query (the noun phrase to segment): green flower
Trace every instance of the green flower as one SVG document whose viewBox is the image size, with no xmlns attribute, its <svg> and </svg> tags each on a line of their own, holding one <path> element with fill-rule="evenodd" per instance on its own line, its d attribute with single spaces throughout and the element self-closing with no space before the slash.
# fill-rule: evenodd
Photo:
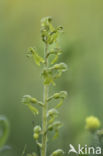
<svg viewBox="0 0 103 156">
<path fill-rule="evenodd" d="M 89 116 L 91 117 L 87 117 L 86 120 L 86 129 L 92 132 L 96 131 L 100 126 L 100 122 L 98 118 L 93 116 Z"/>
</svg>

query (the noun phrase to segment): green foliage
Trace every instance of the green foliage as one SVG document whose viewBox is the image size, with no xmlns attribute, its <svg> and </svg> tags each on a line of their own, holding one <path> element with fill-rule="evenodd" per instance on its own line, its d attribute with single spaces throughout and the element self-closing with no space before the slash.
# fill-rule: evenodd
<svg viewBox="0 0 103 156">
<path fill-rule="evenodd" d="M 79 156 L 89 156 L 86 154 L 79 154 Z"/>
<path fill-rule="evenodd" d="M 64 155 L 64 151 L 60 149 L 59 149 L 55 151 L 50 155 L 53 156 L 63 156 Z"/>
<path fill-rule="evenodd" d="M 27 154 L 27 156 L 37 156 L 37 154 L 35 153 L 31 153 L 33 154 Z"/>
<path fill-rule="evenodd" d="M 41 107 L 42 111 L 42 126 L 38 125 L 35 126 L 33 130 L 33 138 L 35 139 L 36 143 L 40 149 L 41 153 L 41 156 L 46 156 L 47 150 L 47 139 L 48 131 L 54 131 L 54 135 L 53 138 L 56 138 L 58 135 L 59 130 L 62 125 L 62 123 L 56 119 L 58 117 L 59 113 L 57 109 L 58 108 L 62 105 L 63 101 L 67 95 L 67 92 L 65 91 L 61 91 L 57 93 L 55 93 L 51 96 L 48 95 L 49 88 L 51 85 L 51 83 L 54 87 L 55 83 L 55 80 L 61 76 L 63 72 L 65 72 L 67 69 L 67 65 L 64 63 L 53 64 L 58 60 L 59 55 L 61 55 L 62 51 L 57 45 L 57 41 L 59 34 L 63 29 L 61 26 L 59 26 L 55 28 L 52 24 L 52 18 L 50 17 L 46 17 L 41 20 L 41 36 L 42 40 L 45 44 L 44 58 L 43 58 L 40 56 L 39 55 L 34 48 L 30 48 L 28 54 L 27 52 L 27 57 L 32 57 L 37 65 L 40 66 L 40 64 L 43 64 L 43 70 L 41 74 L 42 75 L 44 88 L 43 95 L 43 102 L 40 101 L 33 97 L 29 95 L 25 95 L 22 99 L 22 101 L 25 105 L 29 106 L 28 107 L 34 115 L 38 115 L 39 111 L 35 106 L 38 105 Z M 59 100 L 59 103 L 55 106 L 49 110 L 48 109 L 48 102 L 54 99 L 55 101 Z M 63 150 L 59 149 L 50 154 L 52 155 L 50 156 L 61 156 L 64 154 Z M 54 57 L 52 61 L 50 61 L 50 56 L 53 55 L 54 55 Z M 34 153 L 33 154 L 29 154 L 26 156 L 36 156 L 36 154 Z M 51 45 L 53 45 L 54 48 L 51 48 Z"/>
<path fill-rule="evenodd" d="M 6 142 L 8 137 L 9 131 L 9 123 L 6 117 L 1 115 L 0 118 L 0 134 L 3 134 L 1 135 L 0 136 L 0 149 L 2 149 Z"/>
</svg>

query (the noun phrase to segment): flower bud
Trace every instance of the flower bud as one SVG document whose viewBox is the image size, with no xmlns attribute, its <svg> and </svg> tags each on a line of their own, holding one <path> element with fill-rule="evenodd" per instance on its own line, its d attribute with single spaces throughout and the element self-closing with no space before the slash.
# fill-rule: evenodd
<svg viewBox="0 0 103 156">
<path fill-rule="evenodd" d="M 37 103 L 37 99 L 35 98 L 31 98 L 31 102 L 33 103 Z"/>
<path fill-rule="evenodd" d="M 55 100 L 56 99 L 60 98 L 60 93 L 55 93 L 54 96 Z"/>
<path fill-rule="evenodd" d="M 56 64 L 54 65 L 54 69 L 65 71 L 67 70 L 67 65 L 64 63 L 58 63 L 60 64 Z"/>
<path fill-rule="evenodd" d="M 91 117 L 87 117 L 86 120 L 86 129 L 92 132 L 94 132 L 100 127 L 100 123 L 99 119 L 93 116 L 89 116 Z"/>
<path fill-rule="evenodd" d="M 34 139 L 38 140 L 37 139 L 39 138 L 39 134 L 38 133 L 34 133 L 33 135 Z"/>
<path fill-rule="evenodd" d="M 24 97 L 23 95 L 22 102 L 25 103 L 30 103 L 32 98 L 30 95 L 25 95 Z"/>
<path fill-rule="evenodd" d="M 36 133 L 40 133 L 41 131 L 41 127 L 38 125 L 34 127 L 34 132 Z"/>
<path fill-rule="evenodd" d="M 55 114 L 55 117 L 58 113 L 59 112 L 55 109 L 53 108 L 49 110 L 47 114 L 47 116 L 54 116 Z"/>
</svg>

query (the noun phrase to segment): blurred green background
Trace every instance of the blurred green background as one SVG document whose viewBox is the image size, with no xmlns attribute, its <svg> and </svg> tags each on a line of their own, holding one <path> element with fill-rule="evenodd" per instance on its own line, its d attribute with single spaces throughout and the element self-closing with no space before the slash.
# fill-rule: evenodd
<svg viewBox="0 0 103 156">
<path fill-rule="evenodd" d="M 94 115 L 98 117 L 102 120 L 103 110 L 103 0 L 51 0 L 0 0 L 0 114 L 5 114 L 10 122 L 10 135 L 7 144 L 11 146 L 12 149 L 1 154 L 3 156 L 20 156 L 25 144 L 27 144 L 27 152 L 37 151 L 38 150 L 32 136 L 32 131 L 33 125 L 39 122 L 41 118 L 34 118 L 30 111 L 21 103 L 21 97 L 26 94 L 29 94 L 40 99 L 42 98 L 42 91 L 43 87 L 41 82 L 40 75 L 41 70 L 25 57 L 25 53 L 30 46 L 37 46 L 38 51 L 43 55 L 43 50 L 41 50 L 43 46 L 42 42 L 40 40 L 40 18 L 47 16 L 52 16 L 54 20 L 54 25 L 58 24 L 64 26 L 64 33 L 60 41 L 60 44 L 64 52 L 60 59 L 68 64 L 68 72 L 63 75 L 59 80 L 54 90 L 58 91 L 61 90 L 68 90 L 68 97 L 65 101 L 64 104 L 60 110 L 60 118 L 64 124 L 64 126 L 60 131 L 60 137 L 54 142 L 51 137 L 50 140 L 48 150 L 48 155 L 57 148 L 62 148 L 67 152 L 70 144 L 77 145 L 78 143 L 85 144 L 89 142 L 89 138 L 87 133 L 85 130 L 85 118 L 90 115 Z"/>
</svg>

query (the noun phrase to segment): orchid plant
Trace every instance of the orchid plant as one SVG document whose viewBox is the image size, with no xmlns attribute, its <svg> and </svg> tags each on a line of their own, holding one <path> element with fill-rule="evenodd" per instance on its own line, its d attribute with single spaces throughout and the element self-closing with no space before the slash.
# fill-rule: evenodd
<svg viewBox="0 0 103 156">
<path fill-rule="evenodd" d="M 38 115 L 39 114 L 39 110 L 37 109 L 36 105 L 39 105 L 42 110 L 42 120 L 41 118 L 42 125 L 35 125 L 34 129 L 33 130 L 33 137 L 35 140 L 37 145 L 40 149 L 41 156 L 47 156 L 47 142 L 50 140 L 48 139 L 47 139 L 49 130 L 50 131 L 54 131 L 55 135 L 54 136 L 55 138 L 58 134 L 58 131 L 59 129 L 62 125 L 63 124 L 59 121 L 57 119 L 59 112 L 58 113 L 58 108 L 62 105 L 63 101 L 67 95 L 67 92 L 65 91 L 61 91 L 52 95 L 49 95 L 49 90 L 50 86 L 55 86 L 55 80 L 59 78 L 67 69 L 67 65 L 64 63 L 56 63 L 58 59 L 59 55 L 63 54 L 61 49 L 58 45 L 58 40 L 59 34 L 63 31 L 63 27 L 61 26 L 54 27 L 52 23 L 52 18 L 50 17 L 46 17 L 41 20 L 41 31 L 40 29 L 41 34 L 41 38 L 44 43 L 44 57 L 41 57 L 37 52 L 35 48 L 29 48 L 29 50 L 27 54 L 27 57 L 32 58 L 37 66 L 43 66 L 43 69 L 41 74 L 43 82 L 44 89 L 43 90 L 43 100 L 39 100 L 29 95 L 27 95 L 23 96 L 22 101 L 24 104 L 28 106 L 28 107 L 34 115 Z M 60 156 L 64 155 L 64 151 L 61 149 L 57 149 L 57 150 L 51 153 L 50 156 Z M 53 100 L 57 101 L 59 100 L 58 104 L 55 105 L 54 108 L 49 109 L 48 107 L 49 103 L 53 101 Z M 33 153 L 32 154 L 28 154 L 28 156 L 36 156 L 39 154 Z"/>
</svg>

